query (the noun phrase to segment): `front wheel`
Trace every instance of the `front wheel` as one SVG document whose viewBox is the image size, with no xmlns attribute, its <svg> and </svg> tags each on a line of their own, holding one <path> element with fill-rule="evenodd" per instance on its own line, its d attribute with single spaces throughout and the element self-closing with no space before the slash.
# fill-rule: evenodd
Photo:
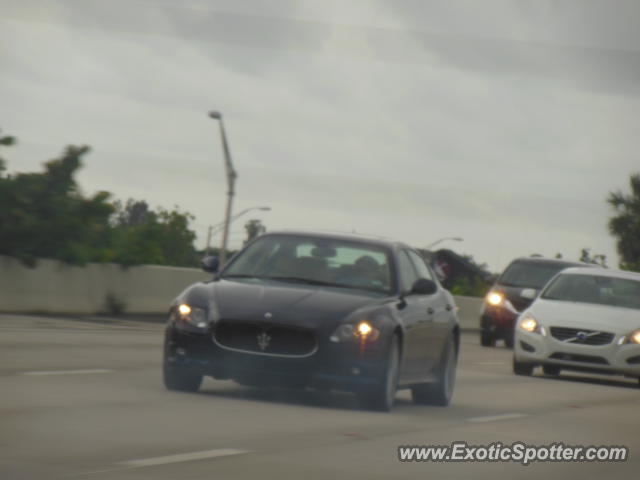
<svg viewBox="0 0 640 480">
<path fill-rule="evenodd" d="M 534 366 L 528 363 L 521 362 L 517 361 L 514 356 L 513 363 L 513 370 L 514 374 L 518 375 L 527 376 L 532 376 Z"/>
<path fill-rule="evenodd" d="M 386 367 L 379 385 L 370 390 L 363 392 L 359 395 L 360 402 L 363 407 L 369 409 L 388 412 L 392 408 L 397 390 L 400 362 L 400 354 L 399 339 L 397 335 L 393 335 L 388 349 Z"/>
<path fill-rule="evenodd" d="M 178 367 L 169 365 L 165 362 L 163 369 L 163 378 L 164 384 L 167 389 L 172 391 L 195 392 L 199 389 L 203 379 L 203 375 L 183 367 Z"/>
<path fill-rule="evenodd" d="M 496 341 L 494 336 L 492 332 L 487 330 L 481 330 L 480 337 L 480 342 L 481 346 L 486 347 L 494 347 Z"/>
<path fill-rule="evenodd" d="M 411 388 L 412 398 L 415 403 L 420 404 L 446 406 L 450 403 L 453 393 L 456 373 L 457 359 L 456 347 L 453 339 L 451 336 L 445 346 L 438 369 L 436 382 L 417 385 Z"/>
</svg>

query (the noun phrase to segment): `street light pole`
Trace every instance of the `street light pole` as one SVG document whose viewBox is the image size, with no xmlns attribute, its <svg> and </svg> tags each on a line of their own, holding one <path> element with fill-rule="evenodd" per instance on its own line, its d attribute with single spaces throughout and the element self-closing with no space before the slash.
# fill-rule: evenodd
<svg viewBox="0 0 640 480">
<path fill-rule="evenodd" d="M 426 246 L 425 249 L 428 250 L 432 248 L 434 246 L 446 240 L 451 240 L 461 242 L 459 241 L 463 241 L 463 238 L 457 237 L 446 237 L 439 239 Z"/>
<path fill-rule="evenodd" d="M 220 256 L 219 263 L 220 267 L 224 266 L 226 259 L 226 252 L 227 248 L 233 198 L 235 192 L 234 188 L 237 177 L 237 173 L 233 167 L 230 151 L 225 132 L 222 114 L 216 111 L 211 111 L 209 114 L 210 118 L 218 120 L 219 124 L 223 148 L 225 164 L 225 170 L 228 190 L 227 193 L 227 201 L 225 215 L 224 228 L 221 243 Z"/>
</svg>

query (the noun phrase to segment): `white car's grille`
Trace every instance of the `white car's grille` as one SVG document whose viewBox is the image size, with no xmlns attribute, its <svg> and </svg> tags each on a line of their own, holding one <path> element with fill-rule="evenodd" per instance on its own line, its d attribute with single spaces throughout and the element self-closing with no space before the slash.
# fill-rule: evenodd
<svg viewBox="0 0 640 480">
<path fill-rule="evenodd" d="M 551 327 L 550 330 L 552 337 L 563 342 L 574 344 L 593 345 L 605 345 L 611 343 L 613 340 L 615 335 L 613 333 L 594 330 L 563 327 Z"/>
</svg>

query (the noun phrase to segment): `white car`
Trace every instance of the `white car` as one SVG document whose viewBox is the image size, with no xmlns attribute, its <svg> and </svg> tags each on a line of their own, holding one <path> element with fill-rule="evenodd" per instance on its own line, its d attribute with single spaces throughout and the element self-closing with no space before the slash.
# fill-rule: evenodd
<svg viewBox="0 0 640 480">
<path fill-rule="evenodd" d="M 640 274 L 606 269 L 589 269 L 577 267 L 567 269 L 558 274 L 550 281 L 528 309 L 519 316 L 515 329 L 513 367 L 514 374 L 531 375 L 535 367 L 542 366 L 545 375 L 558 375 L 562 369 L 607 374 L 618 374 L 638 378 L 640 387 Z"/>
</svg>

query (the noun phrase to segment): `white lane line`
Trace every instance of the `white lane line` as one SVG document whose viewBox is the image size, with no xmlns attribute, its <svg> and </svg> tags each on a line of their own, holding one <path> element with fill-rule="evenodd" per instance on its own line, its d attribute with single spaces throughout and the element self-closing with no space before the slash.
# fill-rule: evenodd
<svg viewBox="0 0 640 480">
<path fill-rule="evenodd" d="M 508 413 L 506 414 L 496 415 L 492 416 L 488 416 L 476 417 L 468 418 L 467 421 L 475 423 L 480 423 L 497 421 L 513 419 L 525 417 L 527 416 L 526 414 L 516 413 Z"/>
<path fill-rule="evenodd" d="M 22 372 L 21 375 L 28 376 L 37 376 L 60 375 L 69 375 L 92 374 L 97 374 L 110 373 L 114 371 L 110 369 L 79 369 L 77 370 L 63 370 L 41 371 L 32 371 Z"/>
<path fill-rule="evenodd" d="M 195 452 L 142 459 L 131 460 L 123 462 L 119 462 L 118 465 L 127 468 L 136 468 L 161 465 L 167 464 L 214 458 L 248 453 L 250 451 L 246 450 L 229 448 L 224 448 L 205 451 Z"/>
</svg>

